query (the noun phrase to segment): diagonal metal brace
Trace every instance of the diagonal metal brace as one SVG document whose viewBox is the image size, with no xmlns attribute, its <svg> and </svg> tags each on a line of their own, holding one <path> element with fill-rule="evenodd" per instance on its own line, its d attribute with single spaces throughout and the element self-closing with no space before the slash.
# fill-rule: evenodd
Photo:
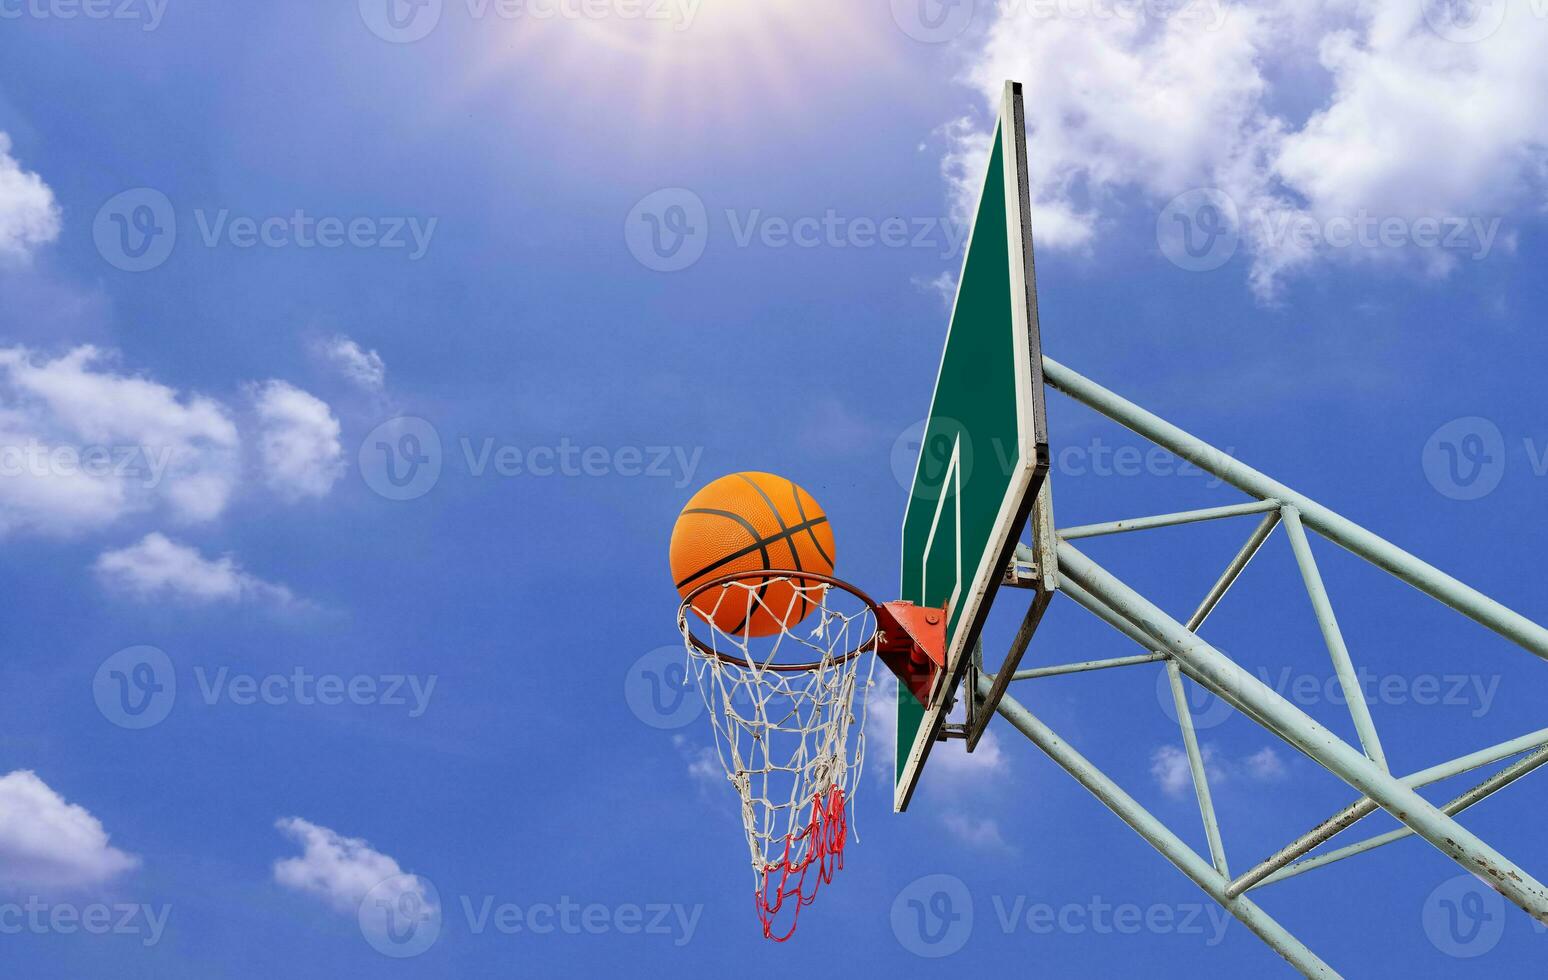
<svg viewBox="0 0 1548 980">
<path fill-rule="evenodd" d="M 1440 807 L 1442 813 L 1454 816 L 1518 780 L 1548 762 L 1548 748 L 1540 748 L 1532 754 L 1493 775 Z M 1366 852 L 1412 835 L 1413 831 L 1405 826 L 1392 831 L 1292 864 L 1265 877 L 1252 887 L 1275 883 L 1305 872 Z"/>
<path fill-rule="evenodd" d="M 996 711 L 1074 778 L 1182 872 L 1300 972 L 1304 977 L 1336 979 L 1341 975 L 1246 896 L 1229 897 L 1224 893 L 1229 881 L 1112 780 L 1009 694 L 998 703 Z M 979 678 L 979 693 L 988 695 L 989 680 Z"/>
<path fill-rule="evenodd" d="M 1105 602 L 1117 614 L 1138 626 L 1151 641 L 1145 646 L 1170 652 L 1179 664 L 1216 693 L 1227 692 L 1250 707 L 1262 724 L 1368 797 L 1441 851 L 1540 921 L 1548 922 L 1548 888 L 1436 807 L 1203 640 L 1064 541 L 1058 546 L 1061 574 Z"/>
</svg>

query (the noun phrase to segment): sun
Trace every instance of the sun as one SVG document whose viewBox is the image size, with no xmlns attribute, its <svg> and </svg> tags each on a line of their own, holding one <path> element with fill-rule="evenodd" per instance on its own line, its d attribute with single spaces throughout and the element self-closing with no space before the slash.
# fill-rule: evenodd
<svg viewBox="0 0 1548 980">
<path fill-rule="evenodd" d="M 475 85 L 518 76 L 527 83 L 549 86 L 581 105 L 600 98 L 627 100 L 644 128 L 670 115 L 691 116 L 716 125 L 734 125 L 753 108 L 760 114 L 802 111 L 797 91 L 815 75 L 838 75 L 846 64 L 863 63 L 883 50 L 881 25 L 863 23 L 863 6 L 798 0 L 526 0 L 523 16 L 498 24 L 499 30 L 485 31 L 471 80 Z"/>
</svg>

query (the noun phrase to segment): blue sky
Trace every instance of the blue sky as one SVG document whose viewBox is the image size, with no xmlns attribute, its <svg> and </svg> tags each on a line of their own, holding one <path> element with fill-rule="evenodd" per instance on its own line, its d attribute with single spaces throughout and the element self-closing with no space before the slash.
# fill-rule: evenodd
<svg viewBox="0 0 1548 980">
<path fill-rule="evenodd" d="M 1433 4 L 981 4 L 869 0 L 834 11 L 790 0 L 508 5 L 279 2 L 252 6 L 0 0 L 0 581 L 9 600 L 0 638 L 0 959 L 15 976 L 587 975 L 624 967 L 705 976 L 740 962 L 755 970 L 1037 970 L 1048 975 L 1257 973 L 1283 964 L 1010 728 L 998 727 L 974 757 L 939 753 L 906 815 L 890 813 L 885 759 L 864 776 L 846 866 L 782 948 L 758 937 L 733 791 L 704 767 L 708 719 L 652 704 L 645 678 L 681 657 L 665 549 L 674 517 L 697 485 L 736 470 L 769 469 L 805 485 L 833 518 L 840 574 L 881 595 L 897 580 L 899 444 L 926 410 L 992 105 L 1006 76 L 1026 83 L 1043 333 L 1047 352 L 1541 621 L 1548 442 L 1539 374 L 1544 363 L 1542 13 L 1534 3 L 1481 4 L 1470 19 Z M 1320 542 L 1316 551 L 1394 764 L 1406 772 L 1542 727 L 1536 659 Z M 1509 975 L 1541 962 L 1542 932 L 1421 842 L 1409 841 L 1259 892 L 1264 906 L 1346 975 Z M 1198 807 L 1176 779 L 1178 737 L 1150 666 L 1018 685 L 1016 695 L 1200 849 Z M 1246 867 L 1353 799 L 1351 792 L 1263 732 L 1199 705 L 1232 867 Z M 1277 535 L 1207 628 L 1209 638 L 1346 738 L 1354 737 L 1285 540 Z M 1166 463 L 1126 470 L 1110 453 L 1139 441 L 1053 394 L 1054 505 L 1063 526 L 1240 499 Z M 1090 543 L 1086 552 L 1168 609 L 1185 616 L 1249 530 L 1236 523 Z M 1529 778 L 1466 814 L 1465 824 L 1541 877 L 1548 855 L 1515 815 L 1542 810 L 1544 789 Z M 1124 640 L 1060 600 L 1028 658 L 1045 664 L 1129 653 Z M 358 908 L 434 909 L 411 957 Z M 908 910 L 945 894 L 954 923 L 922 926 Z"/>
</svg>

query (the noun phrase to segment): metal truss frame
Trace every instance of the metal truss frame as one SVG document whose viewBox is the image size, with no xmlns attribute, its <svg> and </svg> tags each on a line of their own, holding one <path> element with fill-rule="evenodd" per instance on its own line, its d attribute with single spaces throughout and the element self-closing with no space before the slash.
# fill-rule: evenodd
<svg viewBox="0 0 1548 980">
<path fill-rule="evenodd" d="M 1062 593 L 1138 644 L 1146 652 L 1126 657 L 1015 670 L 1011 679 L 1019 681 L 1160 662 L 1167 671 L 1208 845 L 1208 856 L 1201 856 L 1012 696 L 981 667 L 969 674 L 969 711 L 985 720 L 997 711 L 1205 891 L 1307 977 L 1333 977 L 1339 974 L 1250 900 L 1246 893 L 1411 836 L 1422 838 L 1532 916 L 1548 924 L 1548 888 L 1453 819 L 1457 814 L 1548 762 L 1548 727 L 1402 777 L 1392 773 L 1309 542 L 1310 531 L 1353 553 L 1538 656 L 1548 660 L 1548 630 L 1348 520 L 1045 356 L 1046 384 L 1253 497 L 1248 503 L 1061 529 L 1057 537 L 1057 579 L 1046 589 L 1036 579 L 1017 581 L 1016 567 L 1036 560 L 1030 549 L 1020 550 L 1006 581 L 1037 589 L 1024 626 L 1012 646 L 1024 649 L 1052 594 Z M 1184 676 L 1205 688 L 1345 782 L 1360 798 L 1244 872 L 1231 873 L 1190 710 Z M 1273 532 L 1283 526 L 1353 720 L 1359 746 L 1346 742 L 1196 634 Z M 1261 514 L 1250 536 L 1185 623 L 1173 618 L 1075 548 L 1079 539 Z M 1521 756 L 1453 800 L 1437 806 L 1417 793 L 1419 787 Z M 1398 820 L 1402 828 L 1312 856 L 1311 852 L 1381 808 Z"/>
</svg>

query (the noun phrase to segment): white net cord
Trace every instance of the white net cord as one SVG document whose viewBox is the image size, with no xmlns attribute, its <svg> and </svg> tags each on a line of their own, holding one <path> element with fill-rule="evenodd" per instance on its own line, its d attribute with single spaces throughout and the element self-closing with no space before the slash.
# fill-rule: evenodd
<svg viewBox="0 0 1548 980">
<path fill-rule="evenodd" d="M 713 609 L 706 609 L 708 639 L 700 649 L 683 623 L 689 659 L 713 723 L 718 757 L 738 794 L 754 874 L 757 905 L 765 937 L 781 942 L 793 933 L 798 912 L 842 864 L 843 848 L 849 833 L 849 804 L 863 768 L 865 695 L 874 667 L 876 621 L 869 606 L 856 602 L 854 612 L 834 608 L 847 593 L 824 584 L 775 578 L 728 583 L 712 596 Z M 764 638 L 733 634 L 713 625 L 728 618 L 747 623 L 756 609 L 767 610 L 775 623 L 792 623 L 795 604 L 812 611 L 800 621 Z M 763 594 L 771 582 L 791 583 L 788 608 L 771 610 Z M 777 930 L 773 919 L 788 904 L 789 929 Z M 739 613 L 732 618 L 718 615 L 722 605 Z M 858 718 L 853 704 L 858 689 L 861 693 Z M 797 660 L 810 669 L 789 669 Z"/>
</svg>

